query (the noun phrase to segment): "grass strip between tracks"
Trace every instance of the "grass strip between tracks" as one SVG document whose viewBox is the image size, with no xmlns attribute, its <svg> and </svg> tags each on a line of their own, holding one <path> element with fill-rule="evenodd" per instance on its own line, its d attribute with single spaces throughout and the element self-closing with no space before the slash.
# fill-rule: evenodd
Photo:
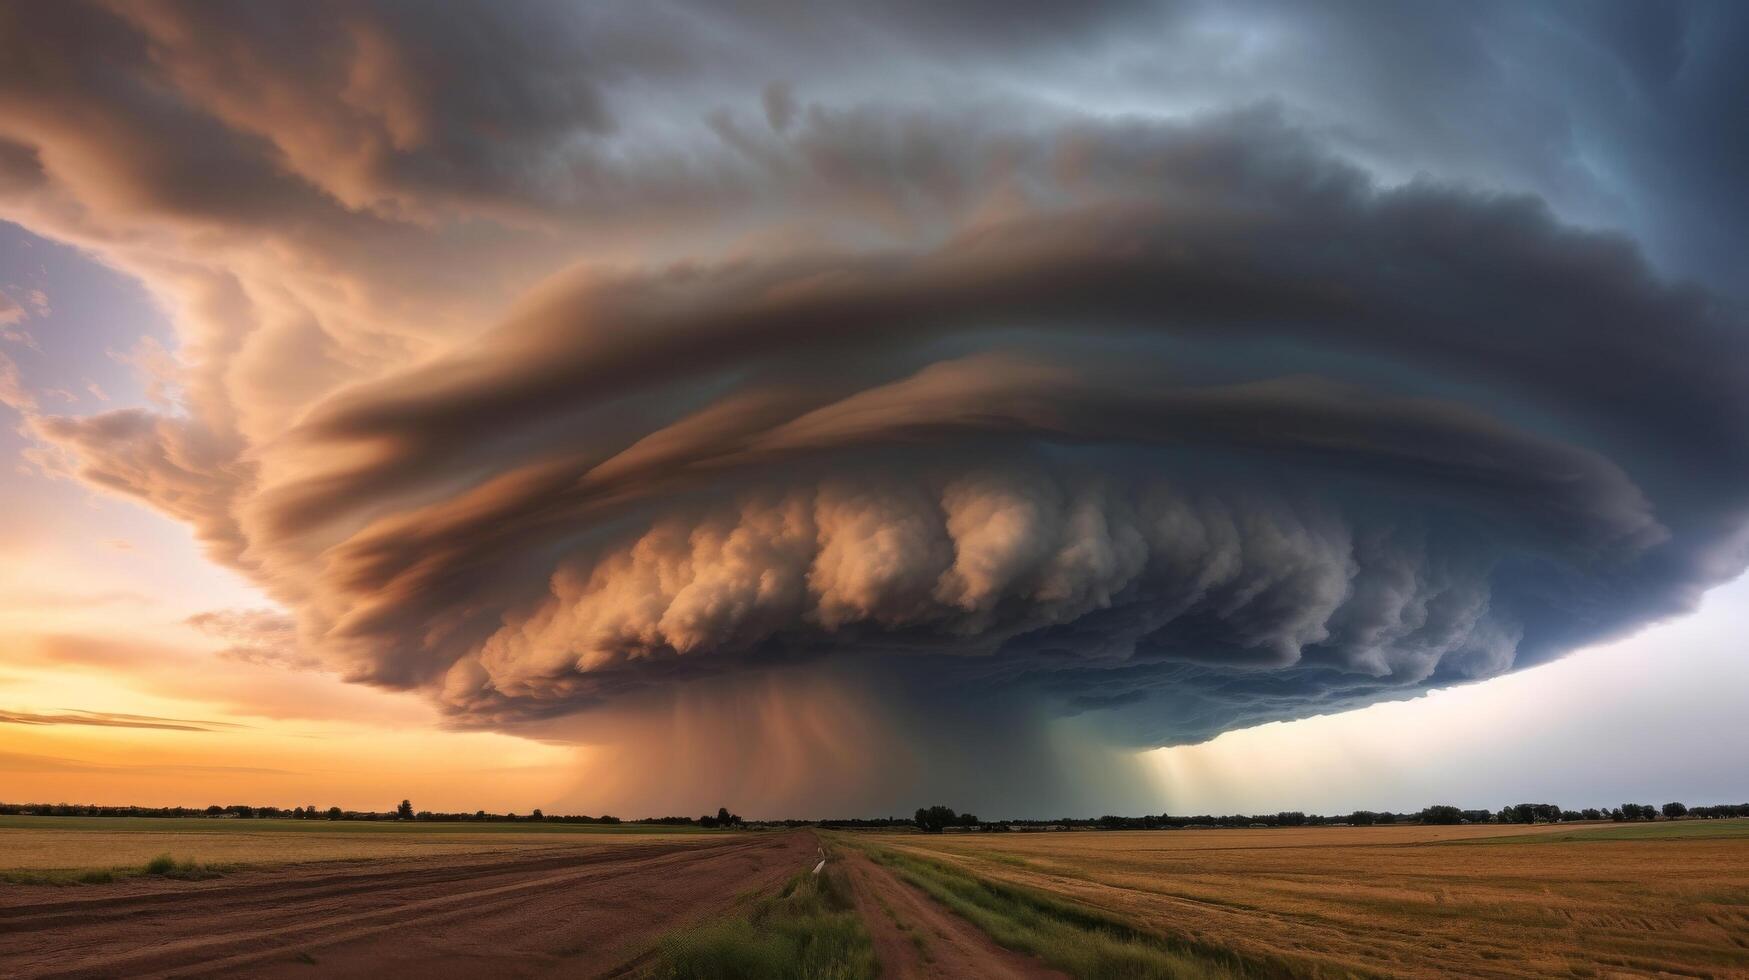
<svg viewBox="0 0 1749 980">
<path fill-rule="evenodd" d="M 657 944 L 656 963 L 648 975 L 669 980 L 870 980 L 879 972 L 872 942 L 854 906 L 847 878 L 830 864 L 819 874 L 804 872 L 790 879 L 776 896 L 759 899 L 746 911 L 664 936 Z"/>
</svg>

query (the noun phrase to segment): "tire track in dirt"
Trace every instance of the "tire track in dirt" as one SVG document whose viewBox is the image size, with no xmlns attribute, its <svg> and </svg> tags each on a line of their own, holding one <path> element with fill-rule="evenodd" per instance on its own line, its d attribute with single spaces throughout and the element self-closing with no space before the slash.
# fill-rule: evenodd
<svg viewBox="0 0 1749 980">
<path fill-rule="evenodd" d="M 976 977 L 992 980 L 1064 980 L 1066 975 L 1050 968 L 1036 958 L 999 946 L 982 930 L 909 885 L 859 851 L 842 847 L 836 849 L 830 860 L 843 863 L 851 878 L 857 909 L 869 931 L 886 980 L 915 980 Z"/>
<path fill-rule="evenodd" d="M 511 861 L 429 859 L 348 873 L 291 868 L 291 879 L 201 889 L 170 881 L 153 893 L 0 910 L 0 975 L 49 978 L 247 975 L 369 977 L 416 974 L 424 980 L 483 976 L 597 975 L 638 954 L 642 943 L 667 930 L 717 913 L 737 895 L 771 888 L 812 860 L 815 843 L 806 832 L 722 838 L 698 844 L 629 846 Z"/>
</svg>

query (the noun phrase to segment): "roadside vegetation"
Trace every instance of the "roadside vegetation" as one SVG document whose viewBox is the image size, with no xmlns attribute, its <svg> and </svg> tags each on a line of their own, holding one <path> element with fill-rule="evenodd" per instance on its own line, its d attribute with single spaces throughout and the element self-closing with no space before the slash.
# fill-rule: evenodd
<svg viewBox="0 0 1749 980">
<path fill-rule="evenodd" d="M 1085 980 L 1221 980 L 1258 976 L 1318 976 L 1283 963 L 1258 964 L 1245 960 L 1233 952 L 1153 935 L 1109 914 L 1027 888 L 977 877 L 958 867 L 894 851 L 869 848 L 870 856 L 991 936 L 1000 945 L 1037 956 L 1051 966 Z"/>
<path fill-rule="evenodd" d="M 149 877 L 189 881 L 203 880 L 223 876 L 236 868 L 232 865 L 204 863 L 188 859 L 178 861 L 168 853 L 159 855 L 140 865 L 129 865 L 95 869 L 14 869 L 0 871 L 0 881 L 9 884 L 60 886 L 108 884 L 126 878 Z"/>
<path fill-rule="evenodd" d="M 759 899 L 743 912 L 664 936 L 657 945 L 657 962 L 649 976 L 671 980 L 871 980 L 879 972 L 872 942 L 854 906 L 849 883 L 838 869 L 828 865 L 819 875 L 806 871 L 789 880 L 777 896 Z"/>
</svg>

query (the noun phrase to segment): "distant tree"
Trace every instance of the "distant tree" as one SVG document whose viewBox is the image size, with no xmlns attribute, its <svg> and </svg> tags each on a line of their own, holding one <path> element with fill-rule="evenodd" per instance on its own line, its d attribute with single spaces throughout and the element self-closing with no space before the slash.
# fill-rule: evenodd
<svg viewBox="0 0 1749 980">
<path fill-rule="evenodd" d="M 337 806 L 331 806 L 327 812 L 327 819 L 331 821 L 338 821 L 342 819 L 343 815 L 343 811 Z"/>
<path fill-rule="evenodd" d="M 1612 808 L 1608 813 L 1609 820 L 1619 822 L 1623 821 L 1627 818 L 1622 807 Z"/>
<path fill-rule="evenodd" d="M 745 825 L 742 817 L 729 811 L 726 807 L 719 807 L 715 818 L 718 824 L 725 827 L 732 827 Z"/>
<path fill-rule="evenodd" d="M 305 814 L 304 808 L 301 805 L 294 808 L 291 818 L 300 820 L 304 818 Z"/>
<path fill-rule="evenodd" d="M 240 818 L 253 818 L 255 814 L 254 808 L 248 805 L 240 804 L 225 807 L 225 812 L 231 813 Z"/>
<path fill-rule="evenodd" d="M 409 800 L 405 799 L 399 804 L 396 810 L 396 818 L 402 820 L 411 820 L 415 816 L 413 808 Z"/>
<path fill-rule="evenodd" d="M 474 816 L 476 820 L 482 821 L 486 820 L 487 815 L 483 809 L 477 810 Z"/>
<path fill-rule="evenodd" d="M 1306 815 L 1299 811 L 1285 811 L 1276 814 L 1276 825 L 1281 826 L 1304 826 L 1307 821 Z"/>
<path fill-rule="evenodd" d="M 702 827 L 709 829 L 719 826 L 720 822 L 714 815 L 702 815 L 698 820 L 698 824 Z"/>
<path fill-rule="evenodd" d="M 1581 819 L 1588 820 L 1601 820 L 1605 816 L 1602 811 L 1596 808 L 1586 808 L 1581 811 Z"/>
<path fill-rule="evenodd" d="M 225 812 L 223 807 L 218 805 L 209 805 L 204 812 L 210 816 L 215 816 Z"/>
<path fill-rule="evenodd" d="M 1674 819 L 1688 814 L 1688 809 L 1682 802 L 1669 802 L 1663 805 L 1662 810 L 1663 815 L 1667 818 Z"/>
<path fill-rule="evenodd" d="M 1376 821 L 1376 814 L 1370 811 L 1355 811 L 1348 816 L 1347 821 L 1351 826 L 1372 826 Z"/>
<path fill-rule="evenodd" d="M 931 833 L 940 833 L 945 827 L 959 825 L 959 815 L 949 807 L 937 805 L 926 809 L 921 808 L 917 810 L 915 817 L 915 823 L 921 830 Z"/>
<path fill-rule="evenodd" d="M 1446 825 L 1454 825 L 1460 823 L 1463 818 L 1462 812 L 1458 807 L 1451 805 L 1432 805 L 1425 808 L 1420 814 L 1420 819 L 1423 824 Z"/>
<path fill-rule="evenodd" d="M 531 814 L 531 820 L 540 821 L 544 820 L 544 814 L 540 808 L 535 808 Z"/>
</svg>

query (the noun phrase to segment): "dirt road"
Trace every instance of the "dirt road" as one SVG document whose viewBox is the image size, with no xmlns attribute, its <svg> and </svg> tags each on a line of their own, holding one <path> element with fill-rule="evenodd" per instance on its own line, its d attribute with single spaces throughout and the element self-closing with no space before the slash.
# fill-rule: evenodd
<svg viewBox="0 0 1749 980">
<path fill-rule="evenodd" d="M 871 935 L 882 967 L 881 980 L 915 980 L 974 977 L 996 980 L 1062 980 L 1066 975 L 1049 968 L 1035 958 L 998 946 L 987 934 L 922 893 L 898 880 L 893 873 L 852 848 L 837 848 L 832 859 L 845 864 L 853 882 L 858 910 Z"/>
<path fill-rule="evenodd" d="M 0 885 L 0 977 L 188 977 L 247 974 L 253 977 L 492 977 L 592 976 L 613 971 L 639 954 L 650 939 L 669 929 L 718 914 L 736 896 L 767 889 L 817 861 L 815 839 L 807 832 L 703 838 L 698 842 L 548 849 L 524 855 L 449 856 L 342 867 L 319 865 L 253 872 L 211 882 L 152 881 L 57 890 Z"/>
</svg>

